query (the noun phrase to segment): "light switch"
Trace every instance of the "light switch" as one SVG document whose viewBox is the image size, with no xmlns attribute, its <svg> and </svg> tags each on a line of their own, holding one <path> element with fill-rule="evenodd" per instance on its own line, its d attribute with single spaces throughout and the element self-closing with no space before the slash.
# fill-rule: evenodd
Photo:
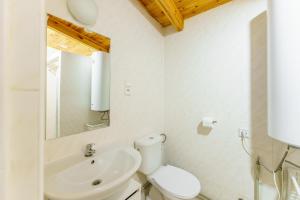
<svg viewBox="0 0 300 200">
<path fill-rule="evenodd" d="M 124 88 L 124 92 L 125 96 L 131 96 L 132 92 L 132 85 L 130 83 L 126 82 L 125 81 Z"/>
</svg>

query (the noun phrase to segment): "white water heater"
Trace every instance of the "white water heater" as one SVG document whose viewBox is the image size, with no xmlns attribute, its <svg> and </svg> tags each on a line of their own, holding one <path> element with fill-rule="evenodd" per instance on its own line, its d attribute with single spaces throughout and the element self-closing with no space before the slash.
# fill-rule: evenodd
<svg viewBox="0 0 300 200">
<path fill-rule="evenodd" d="M 268 124 L 268 132 L 269 136 L 286 143 L 300 147 L 300 0 L 269 0 L 268 21 L 268 58 Z"/>
</svg>

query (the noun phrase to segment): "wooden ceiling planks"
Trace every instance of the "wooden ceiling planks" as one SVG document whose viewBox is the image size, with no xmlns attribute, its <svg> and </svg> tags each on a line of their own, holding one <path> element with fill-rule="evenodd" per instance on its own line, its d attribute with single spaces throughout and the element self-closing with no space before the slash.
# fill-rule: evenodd
<svg viewBox="0 0 300 200">
<path fill-rule="evenodd" d="M 178 0 L 177 1 L 179 6 L 181 6 L 181 12 L 185 20 L 186 19 L 192 17 L 196 15 L 204 12 L 217 7 L 224 4 L 229 2 L 233 0 L 193 0 L 192 3 L 186 5 L 182 4 L 183 3 Z"/>
<path fill-rule="evenodd" d="M 65 35 L 65 36 L 77 41 L 91 48 L 95 49 L 99 51 L 109 52 L 110 50 L 110 38 L 104 36 L 94 32 L 90 32 L 86 31 L 83 27 L 78 26 L 72 23 L 52 15 L 48 14 L 48 23 L 47 21 L 48 28 Z M 52 35 L 54 35 L 53 33 L 52 31 Z"/>
<path fill-rule="evenodd" d="M 156 0 L 139 0 L 144 6 L 151 16 L 157 21 L 164 27 L 169 25 L 171 24 L 169 20 L 162 10 L 159 8 L 155 1 Z"/>
<path fill-rule="evenodd" d="M 47 30 L 47 46 L 53 48 L 66 52 L 67 52 L 79 55 L 88 56 L 93 55 L 91 54 L 98 51 L 98 50 L 77 40 L 51 28 L 48 27 Z"/>
<path fill-rule="evenodd" d="M 186 19 L 214 8 L 229 2 L 233 0 L 139 0 L 144 6 L 150 15 L 164 27 L 171 25 L 171 24 L 175 26 L 178 31 L 183 30 L 177 27 L 181 27 L 179 26 L 172 21 L 170 20 L 170 16 L 167 16 L 171 14 L 172 14 L 172 18 L 178 18 L 178 14 L 174 14 L 175 12 L 171 10 L 169 10 L 167 15 L 166 16 L 166 11 L 162 9 L 161 4 L 170 4 L 170 1 L 174 1 L 173 2 L 183 19 Z M 168 8 L 171 9 L 175 9 L 173 8 Z"/>
</svg>

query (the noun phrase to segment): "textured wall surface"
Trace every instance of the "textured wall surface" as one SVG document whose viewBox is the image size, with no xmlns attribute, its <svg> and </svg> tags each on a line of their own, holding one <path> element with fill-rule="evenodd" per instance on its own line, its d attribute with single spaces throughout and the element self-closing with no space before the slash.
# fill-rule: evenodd
<svg viewBox="0 0 300 200">
<path fill-rule="evenodd" d="M 5 192 L 6 186 L 5 182 L 6 164 L 5 145 L 5 141 L 4 122 L 3 124 L 4 118 L 4 67 L 4 50 L 5 46 L 3 45 L 5 41 L 5 38 L 4 31 L 0 31 L 0 43 L 2 44 L 0 47 L 0 199 L 4 199 L 5 197 Z M 4 1 L 0 1 L 0 30 L 4 30 L 5 28 L 4 22 L 5 16 L 4 7 L 5 9 Z"/>
<path fill-rule="evenodd" d="M 8 138 L 6 138 L 9 170 L 7 174 L 9 179 L 8 184 L 8 200 L 15 200 L 24 199 L 37 200 L 42 198 L 43 194 L 42 189 L 43 187 L 41 158 L 43 155 L 41 139 L 41 127 L 40 102 L 42 102 L 40 94 L 40 70 L 44 59 L 41 47 L 44 43 L 44 32 L 41 28 L 45 22 L 42 17 L 44 13 L 42 0 L 31 0 L 27 1 L 9 0 L 7 5 L 8 21 L 6 29 L 8 32 L 6 54 L 7 64 L 6 62 L 5 77 L 6 84 L 5 91 L 5 128 Z"/>
<path fill-rule="evenodd" d="M 112 143 L 125 144 L 132 144 L 134 139 L 143 135 L 155 132 L 161 133 L 164 129 L 164 38 L 151 23 L 144 18 L 136 4 L 130 1 L 110 0 L 100 0 L 96 1 L 100 10 L 97 24 L 90 29 L 111 38 L 111 123 L 110 127 L 82 134 L 70 136 L 54 140 L 50 140 L 45 143 L 45 162 L 61 158 L 69 154 L 81 152 L 86 144 L 93 142 L 99 146 Z M 49 0 L 47 3 L 47 12 L 70 21 L 76 23 L 68 13 L 65 0 Z M 124 96 L 124 84 L 127 82 L 132 85 L 132 92 L 131 96 Z"/>
<path fill-rule="evenodd" d="M 263 162 L 271 168 L 277 161 L 284 145 L 270 139 L 266 134 L 267 121 L 266 116 L 266 17 L 264 13 L 267 3 L 263 0 L 238 0 L 187 20 L 184 31 L 174 34 L 167 29 L 166 39 L 160 34 L 160 30 L 140 14 L 144 12 L 132 1 L 110 0 L 98 0 L 100 14 L 96 25 L 88 28 L 112 38 L 111 59 L 112 73 L 111 100 L 111 127 L 45 142 L 45 162 L 53 161 L 74 153 L 81 153 L 86 144 L 93 142 L 100 146 L 112 145 L 113 143 L 131 145 L 134 139 L 146 134 L 163 132 L 165 128 L 168 135 L 167 156 L 170 163 L 192 172 L 201 180 L 203 193 L 216 200 L 235 200 L 241 197 L 249 200 L 253 199 L 252 162 L 242 149 L 240 140 L 237 136 L 238 128 L 249 128 L 253 137 L 247 141 L 248 148 L 255 155 L 260 155 Z M 40 151 L 39 135 L 40 103 L 40 62 L 40 34 L 41 14 L 42 8 L 40 0 L 20 1 L 10 0 L 10 10 L 16 14 L 12 18 L 10 49 L 14 53 L 11 58 L 9 89 L 10 105 L 9 125 L 11 136 L 10 146 L 14 148 L 10 156 L 10 184 L 14 190 L 8 200 L 27 199 L 34 200 L 41 196 L 42 186 L 40 172 L 43 167 L 39 165 Z M 68 13 L 65 0 L 48 0 L 46 8 L 49 13 L 76 23 Z M 219 122 L 211 132 L 200 126 L 201 118 L 207 116 L 213 117 Z M 132 86 L 132 96 L 124 96 L 124 85 L 128 81 Z M 263 171 L 263 182 L 272 185 L 270 175 Z M 263 200 L 273 199 L 267 193 Z M 22 22 L 30 21 L 30 27 Z M 297 157 L 296 153 L 290 157 Z M 270 194 L 274 192 L 271 187 Z"/>
<path fill-rule="evenodd" d="M 87 130 L 86 124 L 89 123 L 96 122 L 100 123 L 102 114 L 99 112 L 91 111 L 91 74 L 92 62 L 91 58 L 68 53 L 62 51 L 61 60 L 61 68 L 60 91 L 60 136 L 67 136 L 83 132 Z"/>
<path fill-rule="evenodd" d="M 266 69 L 267 65 L 266 48 L 266 0 L 236 0 L 223 6 L 187 20 L 184 31 L 176 34 L 167 33 L 165 44 L 165 72 L 166 110 L 165 114 L 166 130 L 169 139 L 167 147 L 167 157 L 171 163 L 193 172 L 201 180 L 203 193 L 213 199 L 224 200 L 231 200 L 241 198 L 253 200 L 253 182 L 252 171 L 253 163 L 242 148 L 238 132 L 239 128 L 247 128 L 252 134 L 252 138 L 246 142 L 249 150 L 254 154 L 253 159 L 259 154 L 264 163 L 272 168 L 275 161 L 274 155 L 276 142 L 267 136 L 266 99 Z M 200 124 L 203 117 L 214 117 L 218 122 L 215 128 L 211 130 L 204 129 Z M 272 185 L 272 176 L 263 171 L 264 183 Z M 268 200 L 273 199 L 268 195 Z"/>
</svg>

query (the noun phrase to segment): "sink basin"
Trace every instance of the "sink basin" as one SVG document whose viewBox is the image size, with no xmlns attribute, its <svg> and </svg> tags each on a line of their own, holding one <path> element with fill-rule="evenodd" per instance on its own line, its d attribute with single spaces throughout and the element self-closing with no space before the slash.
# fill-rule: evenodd
<svg viewBox="0 0 300 200">
<path fill-rule="evenodd" d="M 141 157 L 138 151 L 130 147 L 119 148 L 102 152 L 97 151 L 93 157 L 86 158 L 84 155 L 76 155 L 68 157 L 64 159 L 47 164 L 45 168 L 45 196 L 52 200 L 99 200 L 107 198 L 126 187 L 128 182 L 138 169 L 141 163 Z"/>
</svg>

